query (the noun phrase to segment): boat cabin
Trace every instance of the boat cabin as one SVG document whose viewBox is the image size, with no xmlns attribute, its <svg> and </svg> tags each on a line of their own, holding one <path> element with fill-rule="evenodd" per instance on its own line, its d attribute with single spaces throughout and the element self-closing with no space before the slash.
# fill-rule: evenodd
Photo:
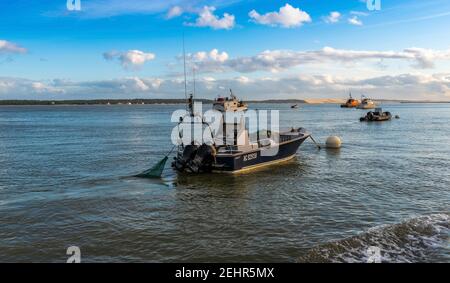
<svg viewBox="0 0 450 283">
<path fill-rule="evenodd" d="M 231 97 L 218 97 L 213 103 L 213 109 L 223 112 L 226 112 L 230 111 L 234 112 L 239 111 L 245 111 L 248 109 L 248 105 L 242 101 L 237 99 L 230 90 L 231 95 L 229 96 Z"/>
</svg>

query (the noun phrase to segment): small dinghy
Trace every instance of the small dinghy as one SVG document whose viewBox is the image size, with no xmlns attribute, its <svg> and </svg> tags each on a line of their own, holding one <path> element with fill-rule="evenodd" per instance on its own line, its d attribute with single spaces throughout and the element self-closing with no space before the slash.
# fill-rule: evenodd
<svg viewBox="0 0 450 283">
<path fill-rule="evenodd" d="M 367 122 L 376 121 L 386 121 L 391 120 L 392 116 L 390 112 L 383 112 L 381 108 L 378 108 L 374 110 L 376 111 L 369 111 L 366 115 L 366 116 L 360 118 L 360 121 L 369 121 Z"/>
</svg>

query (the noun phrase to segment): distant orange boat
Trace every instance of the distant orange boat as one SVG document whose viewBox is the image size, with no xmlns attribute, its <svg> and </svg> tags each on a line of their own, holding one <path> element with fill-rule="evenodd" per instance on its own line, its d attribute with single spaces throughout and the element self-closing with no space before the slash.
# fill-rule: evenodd
<svg viewBox="0 0 450 283">
<path fill-rule="evenodd" d="M 341 104 L 341 108 L 355 108 L 359 106 L 360 102 L 359 100 L 355 99 L 352 98 L 351 93 L 349 95 L 349 99 L 345 102 L 347 103 Z"/>
</svg>

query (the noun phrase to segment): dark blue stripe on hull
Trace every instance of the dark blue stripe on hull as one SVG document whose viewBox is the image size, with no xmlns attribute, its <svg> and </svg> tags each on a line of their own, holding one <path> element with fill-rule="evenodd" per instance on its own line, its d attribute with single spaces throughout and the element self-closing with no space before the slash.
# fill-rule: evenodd
<svg viewBox="0 0 450 283">
<path fill-rule="evenodd" d="M 272 156 L 262 156 L 260 150 L 248 153 L 238 154 L 240 155 L 228 156 L 224 157 L 218 156 L 216 158 L 216 162 L 217 166 L 214 166 L 214 170 L 225 171 L 236 171 L 244 169 L 261 165 L 279 160 L 285 159 L 295 154 L 299 147 L 305 140 L 308 137 L 305 137 L 300 139 L 294 140 L 280 145 L 278 149 L 278 153 Z"/>
</svg>

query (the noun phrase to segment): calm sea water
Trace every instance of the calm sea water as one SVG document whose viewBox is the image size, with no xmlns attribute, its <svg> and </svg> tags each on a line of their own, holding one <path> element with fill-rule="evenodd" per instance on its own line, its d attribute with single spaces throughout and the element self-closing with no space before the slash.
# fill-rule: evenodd
<svg viewBox="0 0 450 283">
<path fill-rule="evenodd" d="M 314 261 L 367 261 L 369 246 L 379 247 L 383 261 L 417 261 L 450 262 L 449 232 L 450 220 L 450 104 L 400 104 L 384 105 L 385 110 L 400 115 L 400 119 L 382 123 L 362 123 L 357 119 L 366 112 L 354 109 L 341 109 L 334 105 L 302 105 L 299 109 L 291 110 L 288 104 L 252 104 L 253 109 L 281 109 L 280 116 L 282 126 L 301 126 L 307 128 L 319 142 L 323 143 L 328 135 L 340 135 L 344 145 L 340 151 L 319 150 L 309 141 L 302 145 L 295 159 L 285 164 L 234 176 L 217 174 L 190 176 L 175 174 L 168 165 L 161 181 L 130 177 L 159 161 L 171 147 L 170 138 L 172 126 L 169 115 L 181 105 L 64 106 L 0 106 L 0 262 L 66 262 L 66 248 L 75 244 L 81 248 L 81 260 L 85 262 L 113 261 L 156 262 L 278 261 L 283 262 Z"/>
</svg>

